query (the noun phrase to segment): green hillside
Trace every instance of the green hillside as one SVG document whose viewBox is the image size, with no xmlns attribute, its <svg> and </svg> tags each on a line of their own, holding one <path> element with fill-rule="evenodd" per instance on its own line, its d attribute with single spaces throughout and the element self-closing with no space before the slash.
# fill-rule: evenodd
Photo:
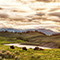
<svg viewBox="0 0 60 60">
<path fill-rule="evenodd" d="M 60 47 L 60 35 L 50 35 L 52 36 L 46 35 L 44 34 L 40 32 L 41 33 L 37 32 L 33 32 L 23 33 L 25 32 L 21 33 L 14 33 L 10 32 L 12 33 L 8 32 L 0 32 L 0 44 L 11 43 L 18 43 L 32 45 L 37 45 L 42 46 L 55 48 Z"/>
</svg>

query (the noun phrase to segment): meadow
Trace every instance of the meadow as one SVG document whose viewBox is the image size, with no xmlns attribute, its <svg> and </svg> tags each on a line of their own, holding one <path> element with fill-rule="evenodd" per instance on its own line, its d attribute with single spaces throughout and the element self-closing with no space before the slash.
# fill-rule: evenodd
<svg viewBox="0 0 60 60">
<path fill-rule="evenodd" d="M 24 33 L 26 32 L 20 33 L 18 33 L 14 32 L 16 33 L 9 32 L 5 31 L 7 32 L 0 32 L 0 60 L 60 60 L 60 45 L 58 44 L 60 41 L 60 35 L 58 34 L 59 35 L 54 34 L 50 36 L 48 35 L 46 35 L 43 33 L 35 31 L 37 32 L 30 32 Z M 30 45 L 35 45 L 39 46 L 37 45 L 42 46 L 52 47 L 54 49 L 50 49 L 38 50 L 31 49 L 23 50 L 21 46 L 21 48 L 17 47 L 14 48 L 16 49 L 11 49 L 10 46 L 3 45 L 6 44 L 10 44 L 11 43 L 18 43 Z"/>
<path fill-rule="evenodd" d="M 28 49 L 27 51 L 23 50 L 22 49 L 22 48 L 15 47 L 15 49 L 12 49 L 8 46 L 6 46 L 0 45 L 0 60 L 5 60 L 3 59 L 8 60 L 60 60 L 60 49 L 48 49 L 40 50 Z M 2 55 L 1 53 L 2 51 Z M 3 58 L 2 59 L 2 57 L 3 57 Z"/>
</svg>

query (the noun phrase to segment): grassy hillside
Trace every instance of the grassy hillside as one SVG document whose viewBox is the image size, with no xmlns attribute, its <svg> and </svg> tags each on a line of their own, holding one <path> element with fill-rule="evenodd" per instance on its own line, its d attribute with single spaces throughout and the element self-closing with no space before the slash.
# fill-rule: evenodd
<svg viewBox="0 0 60 60">
<path fill-rule="evenodd" d="M 0 45 L 0 60 L 60 60 L 60 49 L 50 49 L 42 50 L 38 50 L 28 49 L 27 51 L 23 50 L 22 49 L 22 48 L 15 47 L 15 49 L 12 49 L 8 46 L 6 46 Z M 3 58 L 2 59 L 2 57 L 3 57 Z"/>
<path fill-rule="evenodd" d="M 10 46 L 6 46 L 2 44 L 11 43 L 17 43 L 28 44 L 33 45 L 31 44 L 36 45 L 45 46 L 52 47 L 56 47 L 60 46 L 60 44 L 58 44 L 60 41 L 60 35 L 59 34 L 57 35 L 53 35 L 49 36 L 44 34 L 40 32 L 41 33 L 36 32 L 22 33 L 16 33 L 4 32 L 0 32 L 0 60 L 60 60 L 60 49 L 49 49 L 39 50 L 29 49 L 26 51 L 21 48 L 15 47 L 15 49 L 11 49 Z"/>
<path fill-rule="evenodd" d="M 48 36 L 50 35 L 43 35 L 45 34 L 34 32 L 36 33 L 31 33 L 21 34 L 20 37 L 23 37 L 27 39 L 27 42 L 32 42 L 31 43 L 31 44 L 36 43 L 37 45 L 44 46 L 57 47 L 60 42 L 60 35 L 54 35 Z M 29 43 L 27 43 L 27 44 L 28 44 Z"/>
<path fill-rule="evenodd" d="M 16 33 L 4 32 L 0 32 L 0 44 L 11 43 L 20 43 L 24 44 L 37 45 L 43 46 L 52 47 L 57 48 L 55 47 L 60 47 L 60 35 L 50 35 L 52 36 L 46 35 L 44 34 L 40 32 L 41 33 L 37 32 L 31 32 L 23 33 L 25 32 L 21 33 Z"/>
</svg>

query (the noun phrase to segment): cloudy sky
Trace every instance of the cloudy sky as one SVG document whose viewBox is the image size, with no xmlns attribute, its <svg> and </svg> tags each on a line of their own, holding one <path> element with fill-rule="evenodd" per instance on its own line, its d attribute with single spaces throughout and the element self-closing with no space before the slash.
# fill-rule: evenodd
<svg viewBox="0 0 60 60">
<path fill-rule="evenodd" d="M 30 0 L 0 0 L 0 28 L 8 28 L 23 29 L 49 29 L 55 32 L 60 32 L 60 1 L 58 0 L 32 0 L 34 1 Z"/>
</svg>

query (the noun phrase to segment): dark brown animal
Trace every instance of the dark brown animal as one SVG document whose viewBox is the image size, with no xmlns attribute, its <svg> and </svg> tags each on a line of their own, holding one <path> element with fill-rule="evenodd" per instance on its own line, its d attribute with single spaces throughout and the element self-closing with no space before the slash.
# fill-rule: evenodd
<svg viewBox="0 0 60 60">
<path fill-rule="evenodd" d="M 39 50 L 39 47 L 35 47 L 34 50 Z"/>
<path fill-rule="evenodd" d="M 45 50 L 41 48 L 40 48 L 40 50 Z"/>
<path fill-rule="evenodd" d="M 16 49 L 15 48 L 13 45 L 9 47 L 12 49 Z"/>
<path fill-rule="evenodd" d="M 22 49 L 27 51 L 27 49 L 28 48 L 24 47 Z"/>
</svg>

